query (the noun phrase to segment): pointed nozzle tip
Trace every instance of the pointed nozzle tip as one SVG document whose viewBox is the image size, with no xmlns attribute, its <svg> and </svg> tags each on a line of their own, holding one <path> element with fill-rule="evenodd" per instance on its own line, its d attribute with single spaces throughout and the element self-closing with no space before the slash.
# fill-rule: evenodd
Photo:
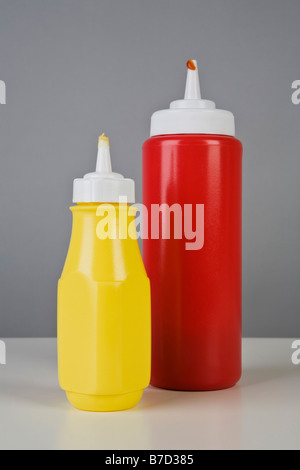
<svg viewBox="0 0 300 470">
<path fill-rule="evenodd" d="M 105 134 L 104 132 L 99 138 L 98 143 L 98 148 L 105 146 L 105 147 L 109 147 L 109 139 Z"/>
<path fill-rule="evenodd" d="M 99 138 L 98 145 L 98 155 L 97 159 L 96 172 L 105 173 L 111 173 L 112 171 L 110 152 L 109 138 L 103 133 Z"/>
<path fill-rule="evenodd" d="M 198 71 L 197 61 L 196 60 L 192 60 L 190 59 L 187 63 L 187 77 L 185 95 L 185 100 L 201 100 L 201 95 L 199 78 Z"/>
</svg>

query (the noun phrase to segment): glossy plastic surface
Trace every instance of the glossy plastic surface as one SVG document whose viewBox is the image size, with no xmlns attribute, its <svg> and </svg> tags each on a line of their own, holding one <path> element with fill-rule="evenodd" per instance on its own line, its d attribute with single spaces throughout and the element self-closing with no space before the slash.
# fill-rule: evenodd
<svg viewBox="0 0 300 470">
<path fill-rule="evenodd" d="M 242 145 L 235 137 L 200 135 L 174 135 L 151 137 L 143 146 L 143 178 L 144 204 L 148 207 L 149 218 L 148 223 L 151 231 L 151 204 L 180 204 L 183 208 L 185 204 L 204 204 L 204 247 L 198 251 L 186 251 L 186 239 L 176 240 L 173 235 L 170 240 L 152 239 L 144 240 L 144 262 L 151 282 L 152 300 L 152 385 L 168 389 L 185 390 L 214 390 L 231 387 L 239 381 L 241 374 L 241 274 L 242 180 Z"/>
<path fill-rule="evenodd" d="M 65 390 L 70 401 L 77 408 L 92 411 L 114 411 L 133 407 L 137 404 L 150 381 L 151 331 L 150 306 L 150 286 L 136 239 L 99 239 L 97 235 L 98 223 L 105 218 L 97 216 L 98 204 L 81 204 L 71 208 L 73 215 L 73 228 L 69 252 L 58 288 L 58 343 L 59 377 L 61 387 Z M 120 208 L 116 205 L 116 221 L 111 213 L 107 213 L 108 222 L 114 222 L 119 234 L 120 216 L 121 211 L 125 216 L 129 209 L 127 205 Z M 134 217 L 131 215 L 125 228 L 134 226 Z"/>
</svg>

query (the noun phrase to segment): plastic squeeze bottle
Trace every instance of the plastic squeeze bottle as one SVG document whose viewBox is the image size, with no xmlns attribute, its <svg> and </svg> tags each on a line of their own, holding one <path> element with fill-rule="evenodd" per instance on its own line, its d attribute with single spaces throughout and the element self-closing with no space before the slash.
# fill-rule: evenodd
<svg viewBox="0 0 300 470">
<path fill-rule="evenodd" d="M 71 404 L 78 409 L 89 411 L 114 411 L 127 409 L 133 407 L 140 401 L 144 389 L 149 385 L 150 377 L 151 338 L 150 286 L 139 249 L 135 225 L 135 208 L 129 204 L 134 203 L 135 195 L 134 181 L 112 172 L 108 138 L 103 135 L 99 139 L 99 146 L 96 172 L 74 181 L 74 191 L 73 202 L 78 204 L 71 208 L 73 215 L 73 228 L 69 251 L 58 288 L 58 347 L 59 381 Z M 119 204 L 120 198 L 125 201 Z"/>
<path fill-rule="evenodd" d="M 152 373 L 151 384 L 162 388 L 180 390 L 216 390 L 234 386 L 241 378 L 241 254 L 242 198 L 242 145 L 235 137 L 235 121 L 231 112 L 216 109 L 214 102 L 201 99 L 197 62 L 191 59 L 188 64 L 185 98 L 171 103 L 170 109 L 157 112 L 152 116 L 151 129 L 151 138 L 145 142 L 143 149 L 143 200 L 147 209 L 144 226 L 148 227 L 148 234 L 144 234 L 144 262 L 151 282 L 152 300 Z M 159 213 L 161 219 L 155 217 Z"/>
</svg>

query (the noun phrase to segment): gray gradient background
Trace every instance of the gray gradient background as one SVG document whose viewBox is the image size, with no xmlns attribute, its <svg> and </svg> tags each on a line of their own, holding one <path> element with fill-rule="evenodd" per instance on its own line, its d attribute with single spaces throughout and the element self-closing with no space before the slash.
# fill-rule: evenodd
<svg viewBox="0 0 300 470">
<path fill-rule="evenodd" d="M 300 107 L 291 103 L 291 83 L 300 78 L 300 0 L 0 0 L 0 78 L 7 83 L 7 104 L 0 106 L 0 337 L 54 336 L 56 332 L 56 285 L 66 256 L 71 228 L 71 214 L 68 210 L 72 195 L 72 179 L 94 170 L 97 135 L 104 130 L 111 138 L 114 169 L 136 179 L 138 200 L 141 201 L 141 147 L 148 134 L 151 113 L 183 95 L 185 79 L 185 61 L 191 57 L 199 58 L 203 96 L 217 102 L 218 107 L 233 110 L 237 123 L 237 134 L 244 146 L 244 335 L 249 336 L 300 336 L 300 184 Z"/>
</svg>

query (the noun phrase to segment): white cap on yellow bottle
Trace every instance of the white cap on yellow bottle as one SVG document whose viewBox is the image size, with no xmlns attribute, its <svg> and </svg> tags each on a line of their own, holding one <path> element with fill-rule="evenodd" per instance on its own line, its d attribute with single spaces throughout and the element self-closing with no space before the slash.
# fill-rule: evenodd
<svg viewBox="0 0 300 470">
<path fill-rule="evenodd" d="M 73 191 L 73 203 L 118 203 L 126 200 L 129 204 L 135 203 L 135 184 L 133 180 L 125 178 L 120 174 L 114 173 L 112 171 L 109 140 L 103 133 L 99 138 L 97 163 L 95 172 L 87 174 L 82 178 L 74 180 Z"/>
</svg>

